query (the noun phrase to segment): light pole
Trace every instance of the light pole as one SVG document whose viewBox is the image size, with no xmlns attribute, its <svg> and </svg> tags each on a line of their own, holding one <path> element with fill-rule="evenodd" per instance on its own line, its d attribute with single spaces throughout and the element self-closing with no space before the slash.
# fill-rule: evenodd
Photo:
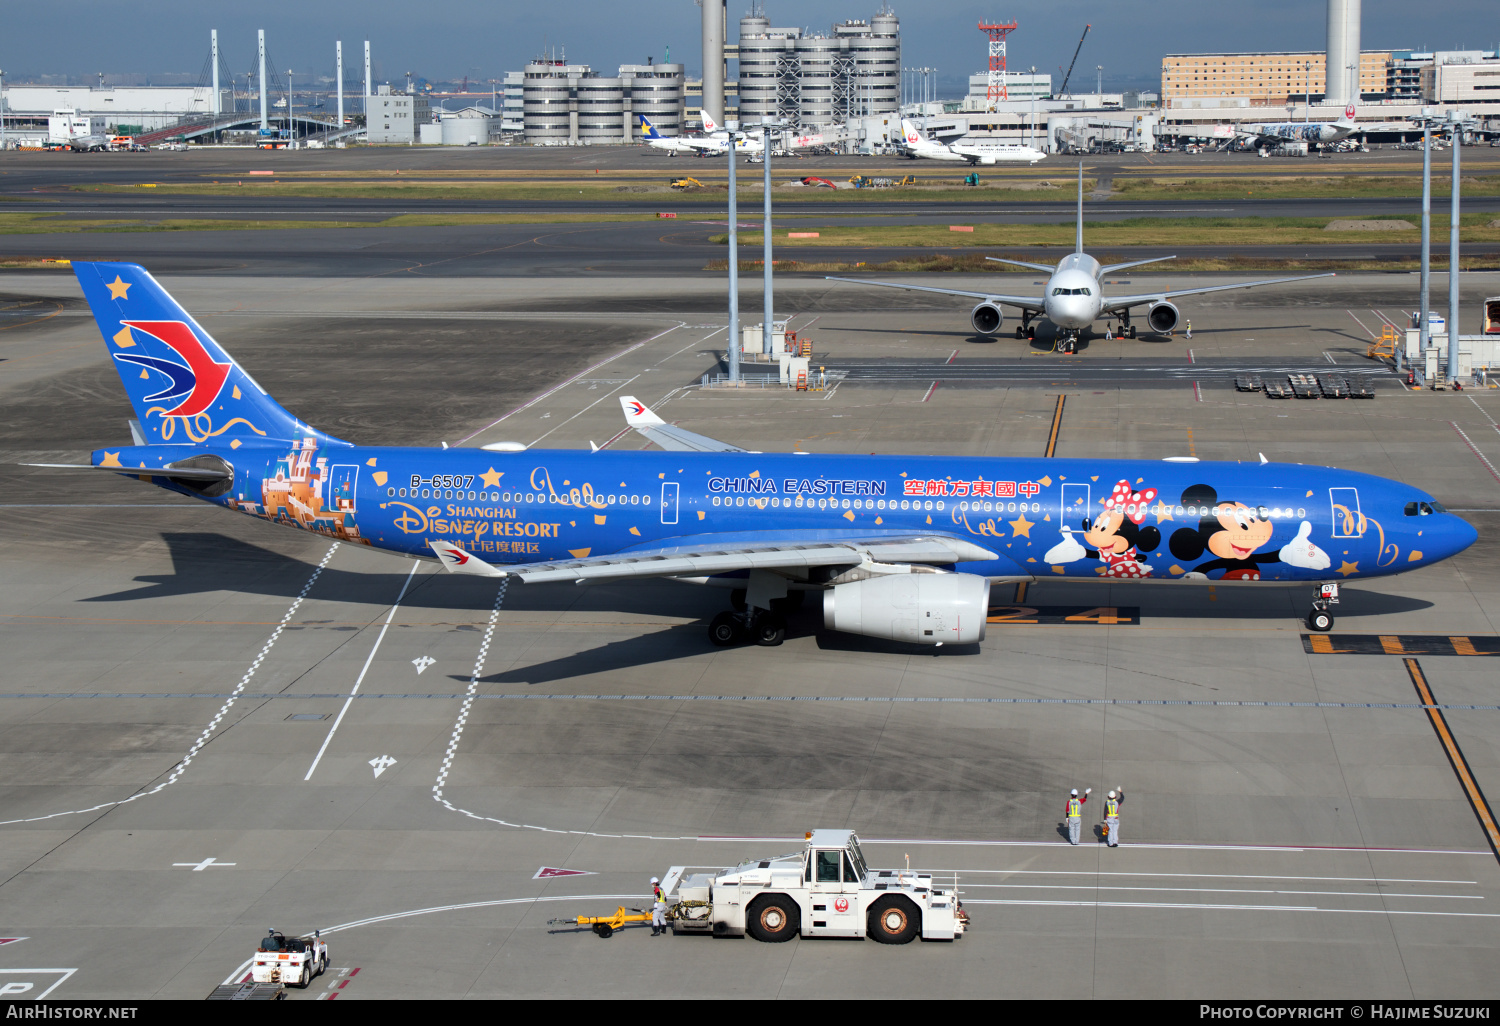
<svg viewBox="0 0 1500 1026">
<path fill-rule="evenodd" d="M 1423 122 L 1423 175 L 1421 237 L 1421 261 L 1420 282 L 1421 296 L 1419 318 L 1419 346 L 1418 357 L 1425 361 L 1425 353 L 1430 341 L 1430 242 L 1431 220 L 1431 125 L 1424 117 Z"/>
<path fill-rule="evenodd" d="M 1101 108 L 1103 104 L 1102 93 L 1102 66 L 1096 66 L 1097 76 L 1096 92 L 1099 97 Z"/>
<path fill-rule="evenodd" d="M 1450 110 L 1447 115 L 1451 128 L 1452 168 L 1450 230 L 1449 283 L 1447 335 L 1448 339 L 1447 374 L 1450 384 L 1458 377 L 1460 296 L 1459 290 L 1460 232 L 1460 156 L 1463 130 L 1473 124 L 1466 111 Z"/>
<path fill-rule="evenodd" d="M 1028 137 L 1028 146 L 1034 147 L 1034 134 L 1036 123 L 1036 85 L 1035 78 L 1036 70 L 1035 66 L 1030 66 L 1030 72 L 1031 78 L 1029 87 L 1031 94 L 1031 122 Z"/>
<path fill-rule="evenodd" d="M 773 306 L 772 210 L 772 178 L 771 171 L 772 149 L 772 129 L 781 125 L 781 120 L 770 114 L 762 118 L 763 127 L 764 167 L 763 231 L 764 297 L 763 352 L 769 355 L 773 353 L 773 337 L 774 329 Z"/>
<path fill-rule="evenodd" d="M 288 148 L 295 148 L 293 144 L 295 140 L 294 125 L 292 114 L 292 79 L 293 73 L 291 69 L 287 69 L 287 128 Z"/>
<path fill-rule="evenodd" d="M 737 385 L 740 381 L 740 355 L 741 345 L 738 328 L 739 319 L 738 302 L 736 160 L 735 146 L 739 124 L 738 120 L 726 120 L 728 161 L 729 165 L 728 190 L 728 258 L 729 316 L 728 326 L 729 346 L 729 375 L 731 383 Z"/>
<path fill-rule="evenodd" d="M 6 106 L 4 98 L 4 89 L 3 82 L 4 72 L 0 69 L 0 151 L 4 150 L 6 145 L 5 128 L 4 118 L 5 114 Z"/>
</svg>

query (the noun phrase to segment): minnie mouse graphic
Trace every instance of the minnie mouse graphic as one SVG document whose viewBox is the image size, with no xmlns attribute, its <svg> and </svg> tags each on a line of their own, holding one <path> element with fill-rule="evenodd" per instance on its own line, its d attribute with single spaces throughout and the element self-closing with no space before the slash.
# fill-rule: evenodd
<svg viewBox="0 0 1500 1026">
<path fill-rule="evenodd" d="M 1099 559 L 1104 565 L 1103 576 L 1122 579 L 1150 578 L 1152 571 L 1141 551 L 1151 552 L 1159 546 L 1162 537 L 1156 527 L 1141 527 L 1158 493 L 1157 489 L 1148 488 L 1136 493 L 1127 479 L 1117 483 L 1104 501 L 1105 509 L 1092 522 L 1085 520 L 1081 524 L 1083 539 L 1093 548 L 1086 548 L 1073 538 L 1073 529 L 1066 527 L 1060 529 L 1065 539 L 1046 553 L 1045 560 L 1053 564 L 1072 562 L 1085 557 Z"/>
</svg>

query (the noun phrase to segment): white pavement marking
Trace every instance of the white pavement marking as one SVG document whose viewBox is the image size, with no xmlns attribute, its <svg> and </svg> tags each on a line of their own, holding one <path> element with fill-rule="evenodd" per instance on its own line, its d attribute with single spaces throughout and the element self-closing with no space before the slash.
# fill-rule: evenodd
<svg viewBox="0 0 1500 1026">
<path fill-rule="evenodd" d="M 533 448 L 544 439 L 597 405 L 623 389 L 641 376 L 637 374 L 616 386 L 597 400 L 577 412 L 566 420 L 553 427 L 533 441 L 527 448 Z"/>
<path fill-rule="evenodd" d="M 311 778 L 354 699 L 385 636 L 396 612 L 417 570 L 421 565 L 420 561 L 413 559 L 412 567 L 399 592 L 360 672 L 349 695 L 335 720 L 304 778 L 305 782 Z"/>
<path fill-rule="evenodd" d="M 1229 874 L 1175 873 L 1103 871 L 989 869 L 952 869 L 932 870 L 944 874 L 977 875 L 984 874 L 1007 875 L 1079 876 L 1100 877 L 1129 877 L 1246 880 L 1281 880 L 1339 882 L 1427 884 L 1440 885 L 1477 885 L 1477 881 L 1467 880 L 1354 877 L 1344 877 Z"/>
<path fill-rule="evenodd" d="M 177 863 L 171 864 L 175 867 L 189 867 L 195 872 L 201 872 L 210 867 L 232 867 L 238 865 L 235 863 L 226 863 L 218 862 L 216 858 L 211 857 L 196 863 Z"/>
<path fill-rule="evenodd" d="M 43 1000 L 54 990 L 77 972 L 78 968 L 51 968 L 29 969 L 8 969 L 0 969 L 0 973 L 7 974 L 61 974 L 58 980 L 39 994 L 28 998 L 28 1000 Z M 11 994 L 25 993 L 25 991 L 12 991 Z"/>
<path fill-rule="evenodd" d="M 367 763 L 372 767 L 374 773 L 374 777 L 377 778 L 386 770 L 397 763 L 399 761 L 386 754 L 372 759 Z"/>
<path fill-rule="evenodd" d="M 436 660 L 430 656 L 424 655 L 411 660 L 414 666 L 419 677 L 425 669 L 436 663 Z"/>
<path fill-rule="evenodd" d="M 1349 314 L 1372 339 L 1374 339 L 1378 336 L 1370 329 L 1350 310 L 1346 310 Z"/>
<path fill-rule="evenodd" d="M 1063 907 L 1082 907 L 1166 910 L 1273 912 L 1310 912 L 1404 916 L 1426 916 L 1480 918 L 1500 918 L 1500 913 L 1457 912 L 1413 910 L 1327 908 L 1316 906 L 1266 905 L 1246 905 L 1178 903 L 1009 899 L 970 899 L 965 905 L 1001 905 Z"/>
<path fill-rule="evenodd" d="M 482 901 L 424 908 L 367 918 L 322 929 L 320 934 L 327 935 L 365 926 L 421 915 L 443 912 L 532 903 L 591 900 L 645 900 L 640 893 L 626 894 L 591 894 L 552 896 L 542 896 Z"/>
<path fill-rule="evenodd" d="M 277 641 L 338 548 L 340 543 L 335 542 L 324 555 L 234 690 L 183 758 L 173 769 L 167 779 L 154 787 L 117 801 L 101 803 L 94 806 L 39 816 L 0 821 L 0 826 L 41 821 L 68 815 L 87 813 L 123 805 L 159 792 L 179 779 L 202 749 L 213 737 L 219 725 L 241 694 Z"/>
<path fill-rule="evenodd" d="M 686 326 L 685 321 L 680 323 L 647 339 L 632 345 L 588 367 L 561 383 L 542 393 L 487 425 L 458 440 L 457 444 L 462 444 L 471 440 L 486 431 L 496 426 L 515 414 L 524 410 L 552 395 L 595 370 L 673 331 Z"/>
<path fill-rule="evenodd" d="M 227 986 L 241 982 L 254 961 L 254 955 L 243 963 L 232 973 L 225 979 L 221 985 Z"/>
<path fill-rule="evenodd" d="M 1031 884 L 967 884 L 964 889 L 1013 889 L 1109 891 L 1210 894 L 1260 894 L 1314 896 L 1334 896 L 1400 898 L 1429 898 L 1463 900 L 1484 900 L 1483 895 L 1378 892 L 1374 895 L 1361 891 L 1327 891 L 1238 888 L 1204 888 L 1158 887 L 1096 884 L 1087 885 Z"/>
<path fill-rule="evenodd" d="M 1478 448 L 1456 422 L 1450 421 L 1450 425 L 1458 432 L 1472 452 L 1486 467 L 1496 480 L 1500 482 L 1500 473 L 1491 462 Z"/>
</svg>

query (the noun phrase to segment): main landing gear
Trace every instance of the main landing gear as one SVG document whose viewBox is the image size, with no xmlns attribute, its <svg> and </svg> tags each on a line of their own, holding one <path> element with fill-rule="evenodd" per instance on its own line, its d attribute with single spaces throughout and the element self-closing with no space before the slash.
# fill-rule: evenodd
<svg viewBox="0 0 1500 1026">
<path fill-rule="evenodd" d="M 1326 632 L 1331 630 L 1335 620 L 1328 608 L 1339 603 L 1339 588 L 1337 582 L 1329 582 L 1321 585 L 1316 593 L 1312 603 L 1312 608 L 1306 619 L 1306 624 L 1311 631 Z"/>
<path fill-rule="evenodd" d="M 1023 312 L 1021 323 L 1017 326 L 1015 338 L 1020 339 L 1026 339 L 1031 340 L 1035 338 L 1035 327 L 1031 325 L 1031 316 Z"/>
<path fill-rule="evenodd" d="M 746 607 L 744 590 L 735 590 L 731 595 L 731 604 L 736 608 L 721 612 L 712 620 L 709 629 L 709 638 L 715 646 L 724 647 L 749 642 L 765 647 L 779 646 L 784 641 L 787 616 L 801 606 L 805 592 L 791 590 L 785 598 L 772 600 L 773 608 L 768 610 Z"/>
</svg>

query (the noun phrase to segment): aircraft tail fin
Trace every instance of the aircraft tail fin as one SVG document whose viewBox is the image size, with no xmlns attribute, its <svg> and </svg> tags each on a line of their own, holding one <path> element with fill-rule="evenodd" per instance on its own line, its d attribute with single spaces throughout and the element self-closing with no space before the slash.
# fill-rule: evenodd
<svg viewBox="0 0 1500 1026">
<path fill-rule="evenodd" d="M 152 444 L 223 444 L 232 447 L 260 442 L 279 443 L 313 437 L 321 445 L 348 445 L 313 428 L 286 411 L 249 376 L 143 267 L 135 264 L 75 261 L 72 265 L 136 415 L 143 441 Z"/>
<path fill-rule="evenodd" d="M 662 137 L 654 125 L 643 115 L 639 115 L 641 125 L 643 129 L 644 137 L 648 139 L 660 139 Z"/>
<path fill-rule="evenodd" d="M 1076 223 L 1076 238 L 1075 253 L 1084 253 L 1083 232 L 1083 203 L 1084 199 L 1083 190 L 1083 177 L 1084 165 L 1080 160 L 1078 176 L 1077 212 Z"/>
<path fill-rule="evenodd" d="M 711 134 L 717 131 L 719 127 L 708 110 L 704 109 L 701 112 L 701 117 L 704 134 Z"/>
<path fill-rule="evenodd" d="M 917 145 L 926 140 L 923 134 L 910 120 L 904 119 L 901 122 L 903 137 L 907 145 Z"/>
<path fill-rule="evenodd" d="M 1357 113 L 1357 109 L 1355 103 L 1350 103 L 1345 108 L 1343 114 L 1336 124 L 1342 127 L 1353 127 L 1354 121 Z"/>
</svg>

